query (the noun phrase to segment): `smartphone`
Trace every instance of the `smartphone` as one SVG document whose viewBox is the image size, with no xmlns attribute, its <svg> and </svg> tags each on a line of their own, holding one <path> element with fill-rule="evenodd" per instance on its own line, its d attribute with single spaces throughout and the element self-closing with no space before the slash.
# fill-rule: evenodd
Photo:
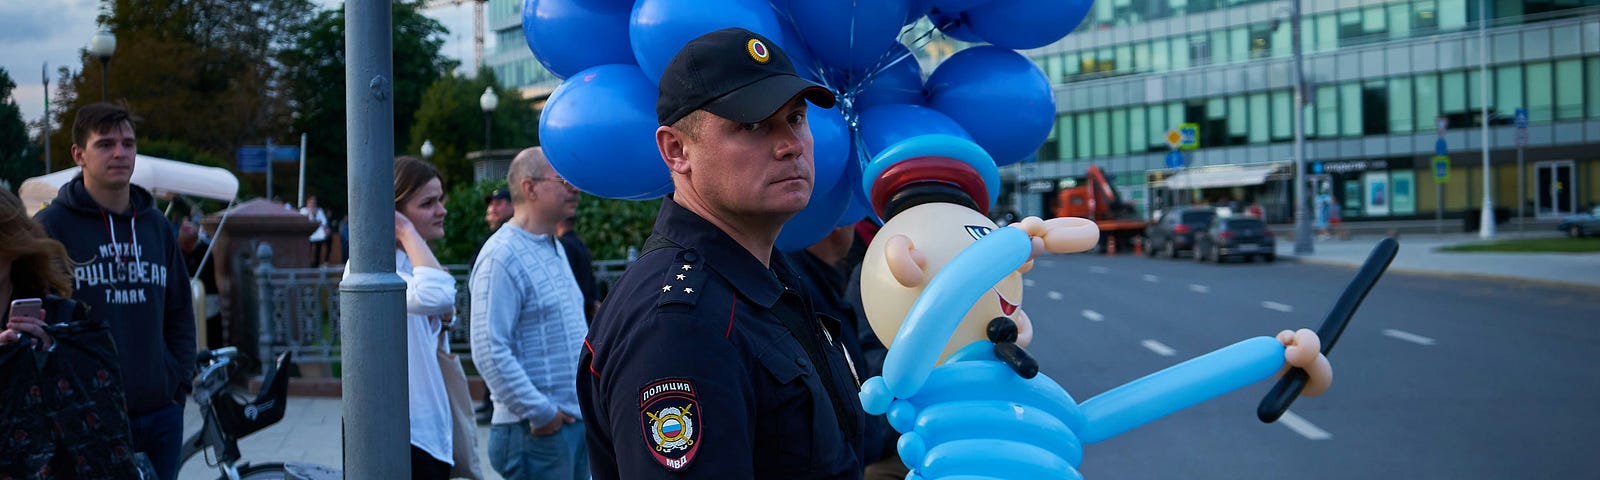
<svg viewBox="0 0 1600 480">
<path fill-rule="evenodd" d="M 25 298 L 11 301 L 9 317 L 29 317 L 42 320 L 42 301 L 38 298 Z"/>
</svg>

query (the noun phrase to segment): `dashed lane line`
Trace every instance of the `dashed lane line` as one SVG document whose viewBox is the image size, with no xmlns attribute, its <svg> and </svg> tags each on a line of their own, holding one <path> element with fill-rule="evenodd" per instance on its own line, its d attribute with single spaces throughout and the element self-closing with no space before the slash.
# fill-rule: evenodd
<svg viewBox="0 0 1600 480">
<path fill-rule="evenodd" d="M 1285 411 L 1277 422 L 1305 437 L 1310 440 L 1323 440 L 1330 439 L 1332 434 L 1318 427 L 1301 417 L 1289 411 Z"/>
<path fill-rule="evenodd" d="M 1092 266 L 1088 268 L 1091 273 L 1104 274 L 1109 273 L 1109 268 L 1101 266 Z"/>
<path fill-rule="evenodd" d="M 1425 346 L 1430 346 L 1436 343 L 1434 339 L 1415 334 L 1394 329 L 1385 329 L 1382 333 L 1387 336 L 1401 340 Z"/>
<path fill-rule="evenodd" d="M 1188 288 L 1192 291 L 1199 293 L 1210 293 L 1210 288 L 1204 285 L 1194 284 L 1189 284 Z"/>
<path fill-rule="evenodd" d="M 1142 277 L 1145 282 L 1155 283 L 1159 281 L 1159 277 L 1155 275 L 1149 274 L 1144 274 Z"/>
<path fill-rule="evenodd" d="M 1036 281 L 1033 279 L 1024 279 L 1024 286 L 1027 287 L 1032 287 L 1036 285 Z"/>
<path fill-rule="evenodd" d="M 1104 320 L 1104 316 L 1099 313 L 1092 310 L 1082 310 L 1082 316 L 1091 321 L 1099 322 Z"/>
<path fill-rule="evenodd" d="M 1293 307 L 1289 305 L 1271 301 L 1264 301 L 1260 304 L 1265 308 L 1286 313 L 1293 312 Z"/>
<path fill-rule="evenodd" d="M 1165 345 L 1158 341 L 1151 339 L 1146 339 L 1141 344 L 1146 348 L 1161 356 L 1172 356 L 1175 354 L 1175 350 Z"/>
<path fill-rule="evenodd" d="M 1051 291 L 1047 293 L 1047 297 L 1052 300 L 1063 300 L 1063 294 L 1057 291 Z"/>
</svg>

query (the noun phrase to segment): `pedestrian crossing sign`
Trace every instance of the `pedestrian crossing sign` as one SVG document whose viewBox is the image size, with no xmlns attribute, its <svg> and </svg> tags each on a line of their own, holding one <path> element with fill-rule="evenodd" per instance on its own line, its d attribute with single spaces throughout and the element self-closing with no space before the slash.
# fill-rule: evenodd
<svg viewBox="0 0 1600 480">
<path fill-rule="evenodd" d="M 1434 181 L 1441 184 L 1448 183 L 1449 178 L 1450 160 L 1448 156 L 1444 155 L 1435 155 L 1432 159 Z"/>
</svg>

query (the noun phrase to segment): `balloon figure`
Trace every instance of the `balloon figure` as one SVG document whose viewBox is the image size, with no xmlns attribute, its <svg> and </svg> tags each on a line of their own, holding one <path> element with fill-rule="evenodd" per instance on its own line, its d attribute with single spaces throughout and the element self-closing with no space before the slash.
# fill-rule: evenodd
<svg viewBox="0 0 1600 480">
<path fill-rule="evenodd" d="M 726 27 L 743 27 L 777 40 L 804 77 L 823 83 L 840 97 L 838 112 L 812 108 L 807 118 L 816 141 L 811 154 L 816 173 L 809 205 L 786 224 L 776 244 L 785 252 L 805 248 L 834 228 L 866 218 L 884 222 L 861 265 L 864 307 L 874 330 L 889 348 L 882 375 L 865 381 L 860 397 L 869 414 L 883 414 L 902 435 L 898 449 L 913 478 L 1077 479 L 1085 444 L 1104 440 L 1160 417 L 1284 371 L 1314 396 L 1328 386 L 1332 372 L 1324 354 L 1343 327 L 1251 338 L 1134 381 L 1080 403 L 1042 371 L 1028 352 L 1035 322 L 1022 309 L 1022 276 L 1040 254 L 1080 252 L 1094 247 L 1100 235 L 1094 223 L 1083 218 L 1027 219 L 1001 228 L 986 217 L 1000 193 L 999 168 L 1037 152 L 1056 123 L 1053 85 L 1036 64 L 1014 50 L 1042 47 L 1062 38 L 1087 15 L 1093 0 L 569 0 L 524 0 L 524 33 L 538 59 L 566 81 L 549 97 L 539 132 L 552 166 L 580 190 L 611 198 L 642 200 L 672 193 L 671 179 L 654 142 L 656 77 L 682 44 L 700 34 Z M 924 82 L 916 47 L 899 42 L 903 27 L 927 16 L 942 35 L 991 45 L 966 49 L 938 65 Z M 1291 385 L 1280 392 L 1282 411 L 1299 389 Z"/>
</svg>

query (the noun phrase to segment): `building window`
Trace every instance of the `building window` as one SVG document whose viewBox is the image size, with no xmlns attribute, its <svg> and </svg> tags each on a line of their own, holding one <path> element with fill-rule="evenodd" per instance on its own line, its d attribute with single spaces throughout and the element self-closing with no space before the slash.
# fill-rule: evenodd
<svg viewBox="0 0 1600 480">
<path fill-rule="evenodd" d="M 1501 66 L 1494 69 L 1495 77 L 1493 102 L 1490 109 L 1493 115 L 1510 115 L 1516 108 L 1526 106 L 1522 95 L 1524 91 L 1521 65 Z"/>
<path fill-rule="evenodd" d="M 1389 102 L 1386 82 L 1382 80 L 1365 82 L 1361 85 L 1362 125 L 1362 133 L 1366 135 L 1379 135 L 1389 133 L 1388 123 L 1389 119 Z"/>
<path fill-rule="evenodd" d="M 1078 75 L 1082 72 L 1082 67 L 1079 54 L 1075 52 L 1061 56 L 1064 70 L 1063 75 L 1063 79 L 1070 79 Z"/>
<path fill-rule="evenodd" d="M 1249 106 L 1248 115 L 1250 130 L 1248 137 L 1249 143 L 1256 144 L 1267 143 L 1269 138 L 1271 118 L 1268 109 L 1268 99 L 1266 93 L 1257 93 L 1248 96 Z"/>
<path fill-rule="evenodd" d="M 1228 56 L 1231 61 L 1241 61 L 1252 58 L 1251 53 L 1251 37 L 1249 29 L 1242 27 L 1237 27 L 1229 30 L 1229 51 Z"/>
<path fill-rule="evenodd" d="M 1448 115 L 1464 113 L 1468 111 L 1466 99 L 1467 94 L 1466 85 L 1466 76 L 1464 72 L 1457 71 L 1443 74 L 1440 78 L 1439 103 L 1441 112 Z"/>
<path fill-rule="evenodd" d="M 1151 66 L 1154 71 L 1167 71 L 1172 69 L 1170 58 L 1170 39 L 1159 39 L 1152 42 L 1151 52 Z"/>
<path fill-rule="evenodd" d="M 1430 33 L 1437 30 L 1439 25 L 1438 10 L 1438 2 L 1434 0 L 1423 0 L 1414 2 L 1412 22 L 1413 28 L 1423 33 Z"/>
<path fill-rule="evenodd" d="M 1292 91 L 1279 91 L 1271 93 L 1272 121 L 1272 141 L 1279 141 L 1292 139 L 1294 122 L 1292 115 Z"/>
<path fill-rule="evenodd" d="M 1139 67 L 1132 64 L 1135 60 L 1132 46 L 1124 44 L 1115 48 L 1112 57 L 1111 65 L 1114 66 L 1107 72 L 1117 71 L 1121 70 L 1127 73 Z"/>
<path fill-rule="evenodd" d="M 1338 40 L 1341 27 L 1340 27 L 1337 14 L 1329 13 L 1327 14 L 1319 15 L 1315 17 L 1316 31 L 1316 41 L 1312 43 L 1314 51 L 1326 51 L 1336 49 L 1338 45 Z"/>
<path fill-rule="evenodd" d="M 1168 102 L 1167 109 L 1166 119 L 1170 128 L 1177 128 L 1180 123 L 1187 122 L 1189 118 L 1200 118 L 1199 116 L 1189 117 L 1185 115 L 1185 107 L 1183 103 L 1179 102 Z"/>
<path fill-rule="evenodd" d="M 1228 97 L 1228 109 L 1231 115 L 1227 122 L 1228 145 L 1242 145 L 1248 143 L 1249 129 L 1247 107 L 1247 98 L 1243 96 Z"/>
<path fill-rule="evenodd" d="M 1146 108 L 1139 106 L 1134 106 L 1128 112 L 1128 123 L 1130 131 L 1129 136 L 1129 152 L 1142 152 L 1148 150 L 1149 138 L 1151 137 L 1146 118 Z"/>
<path fill-rule="evenodd" d="M 1415 132 L 1428 132 L 1436 128 L 1435 121 L 1440 115 L 1438 97 L 1438 83 L 1437 76 L 1433 74 L 1423 74 L 1415 77 L 1415 102 L 1416 106 L 1415 119 Z"/>
<path fill-rule="evenodd" d="M 1210 45 L 1212 57 L 1212 62 L 1216 64 L 1224 64 L 1234 60 L 1243 59 L 1232 57 L 1235 53 L 1230 47 L 1228 30 L 1217 30 L 1210 33 Z"/>
<path fill-rule="evenodd" d="M 1587 85 L 1588 110 L 1590 118 L 1595 118 L 1600 119 L 1600 58 L 1591 58 L 1587 60 L 1587 72 L 1585 76 L 1585 82 Z"/>
<path fill-rule="evenodd" d="M 1412 25 L 1412 20 L 1411 5 L 1405 2 L 1391 4 L 1387 9 L 1388 13 L 1388 31 L 1390 38 L 1399 39 L 1407 38 L 1411 35 Z"/>
<path fill-rule="evenodd" d="M 1340 116 L 1338 88 L 1334 86 L 1319 86 L 1316 92 L 1316 114 L 1318 118 L 1316 128 L 1317 136 L 1321 138 L 1333 138 L 1339 135 L 1340 131 L 1339 120 Z"/>
<path fill-rule="evenodd" d="M 1093 130 L 1089 113 L 1086 112 L 1075 115 L 1075 121 L 1076 125 L 1075 130 L 1077 159 L 1085 159 L 1093 156 L 1092 148 L 1093 144 Z"/>
<path fill-rule="evenodd" d="M 1268 58 L 1272 53 L 1273 34 L 1276 33 L 1267 26 L 1252 27 L 1249 31 L 1249 37 L 1248 54 L 1250 59 Z M 1286 27 L 1279 27 L 1280 31 Z"/>
<path fill-rule="evenodd" d="M 1152 70 L 1151 59 L 1151 42 L 1142 42 L 1134 46 L 1133 53 L 1133 67 L 1135 71 L 1143 72 Z"/>
<path fill-rule="evenodd" d="M 1201 144 L 1214 146 L 1229 145 L 1227 134 L 1227 121 L 1229 114 L 1225 100 L 1221 98 L 1212 98 L 1206 101 L 1206 120 L 1201 127 Z"/>
<path fill-rule="evenodd" d="M 1447 32 L 1460 30 L 1465 28 L 1467 23 L 1467 0 L 1440 0 L 1438 11 L 1438 26 L 1440 31 Z"/>
<path fill-rule="evenodd" d="M 1389 133 L 1410 133 L 1413 129 L 1413 115 L 1412 82 L 1410 78 L 1400 77 L 1389 80 L 1388 85 Z"/>
<path fill-rule="evenodd" d="M 1555 66 L 1555 78 L 1556 118 L 1562 120 L 1579 119 L 1583 117 L 1584 98 L 1582 61 L 1577 59 L 1558 61 Z"/>
<path fill-rule="evenodd" d="M 1117 156 L 1127 155 L 1128 151 L 1128 140 L 1127 111 L 1124 109 L 1117 109 L 1110 112 L 1110 126 L 1111 154 Z"/>
<path fill-rule="evenodd" d="M 1104 157 L 1109 155 L 1110 151 L 1109 135 L 1110 125 L 1110 116 L 1108 111 L 1103 110 L 1092 113 L 1093 123 L 1093 129 L 1092 134 L 1093 146 L 1094 157 Z"/>
<path fill-rule="evenodd" d="M 1467 83 L 1466 94 L 1469 112 L 1479 112 L 1483 107 L 1486 100 L 1485 96 L 1494 94 L 1494 79 L 1491 75 L 1487 80 L 1484 77 L 1485 73 L 1482 69 L 1474 68 L 1466 72 L 1466 77 Z M 1487 93 L 1483 90 L 1485 83 L 1486 81 L 1487 88 Z"/>
<path fill-rule="evenodd" d="M 1152 151 L 1167 147 L 1165 140 L 1165 133 L 1174 126 L 1166 121 L 1166 111 L 1164 105 L 1152 105 L 1148 107 L 1148 119 L 1149 131 L 1156 134 L 1151 136 L 1148 145 Z"/>
<path fill-rule="evenodd" d="M 1553 120 L 1552 71 L 1550 62 L 1529 63 L 1526 68 L 1526 97 L 1529 121 L 1537 123 L 1545 123 Z"/>
</svg>

